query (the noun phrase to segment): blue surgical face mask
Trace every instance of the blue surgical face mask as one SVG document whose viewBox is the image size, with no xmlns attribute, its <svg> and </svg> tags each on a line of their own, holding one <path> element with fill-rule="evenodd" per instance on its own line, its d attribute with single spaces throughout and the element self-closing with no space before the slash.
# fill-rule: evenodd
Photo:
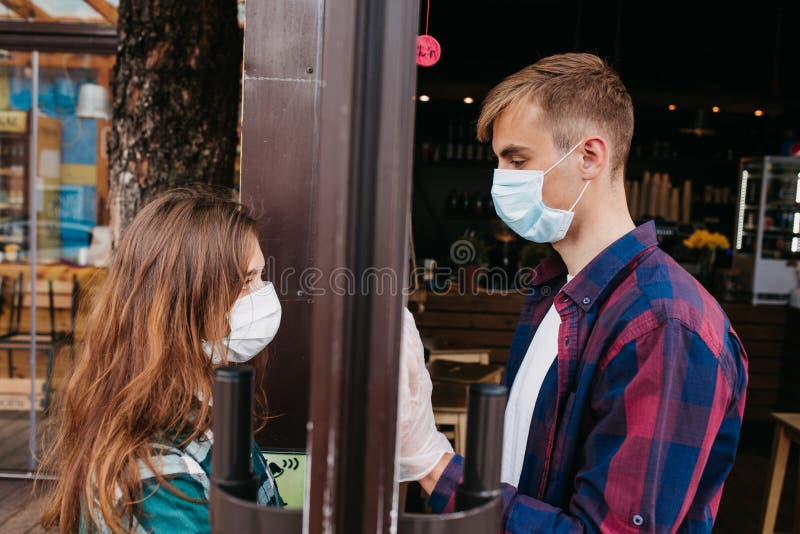
<svg viewBox="0 0 800 534">
<path fill-rule="evenodd" d="M 539 243 L 554 243 L 564 238 L 574 216 L 574 209 L 590 182 L 587 181 L 578 197 L 568 211 L 545 206 L 542 197 L 542 193 L 544 176 L 568 157 L 582 143 L 578 143 L 547 170 L 531 170 L 495 169 L 491 191 L 496 211 L 501 219 L 515 232 L 525 239 Z"/>
</svg>

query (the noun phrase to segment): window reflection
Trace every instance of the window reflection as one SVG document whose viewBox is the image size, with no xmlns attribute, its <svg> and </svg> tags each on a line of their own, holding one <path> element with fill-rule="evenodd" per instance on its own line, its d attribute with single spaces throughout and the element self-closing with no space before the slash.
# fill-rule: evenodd
<svg viewBox="0 0 800 534">
<path fill-rule="evenodd" d="M 107 92 L 114 57 L 83 54 L 40 54 L 37 139 L 34 157 L 37 166 L 35 174 L 30 170 L 32 84 L 29 53 L 14 53 L 0 68 L 0 189 L 0 252 L 5 262 L 27 262 L 30 257 L 28 234 L 30 199 L 30 177 L 36 175 L 38 262 L 46 264 L 60 262 L 83 264 L 88 263 L 90 240 L 95 226 L 105 224 L 108 172 L 105 142 L 109 122 L 103 119 L 79 117 L 78 109 L 82 86 L 92 86 Z M 82 113 L 98 107 L 84 96 Z"/>
<path fill-rule="evenodd" d="M 35 469 L 51 405 L 71 365 L 73 332 L 80 338 L 81 310 L 78 288 L 82 291 L 101 278 L 110 250 L 110 239 L 106 239 L 108 174 L 106 143 L 110 110 L 107 100 L 86 98 L 86 86 L 106 98 L 115 56 L 111 55 L 64 53 L 38 53 L 38 79 L 33 52 L 6 52 L 0 56 L 0 351 L 4 363 L 0 377 L 0 416 L 5 454 L 0 455 L 0 471 Z M 31 298 L 32 280 L 36 280 L 36 299 Z M 34 328 L 36 342 L 35 351 L 31 349 Z M 30 231 L 35 219 L 35 237 Z M 36 308 L 34 327 L 32 305 Z"/>
<path fill-rule="evenodd" d="M 0 20 L 6 20 L 40 22 L 78 22 L 107 25 L 116 24 L 118 0 L 104 0 L 100 2 L 87 2 L 83 0 L 31 0 L 23 2 L 8 2 L 0 3 Z"/>
</svg>

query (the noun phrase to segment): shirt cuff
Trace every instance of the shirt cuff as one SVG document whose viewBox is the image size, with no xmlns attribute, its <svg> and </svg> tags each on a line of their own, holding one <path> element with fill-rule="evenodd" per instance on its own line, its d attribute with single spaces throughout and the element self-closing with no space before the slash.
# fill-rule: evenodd
<svg viewBox="0 0 800 534">
<path fill-rule="evenodd" d="M 463 456 L 456 454 L 447 465 L 428 500 L 428 504 L 435 513 L 450 513 L 454 511 L 454 504 L 456 489 L 463 479 Z"/>
</svg>

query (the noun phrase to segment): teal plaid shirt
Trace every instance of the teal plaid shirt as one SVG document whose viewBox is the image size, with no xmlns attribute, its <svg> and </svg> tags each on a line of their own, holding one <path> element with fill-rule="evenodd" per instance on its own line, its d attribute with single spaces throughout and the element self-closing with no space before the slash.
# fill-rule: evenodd
<svg viewBox="0 0 800 534">
<path fill-rule="evenodd" d="M 154 473 L 141 461 L 139 467 L 143 484 L 143 500 L 140 511 L 135 519 L 133 532 L 172 533 L 210 533 L 209 502 L 212 442 L 210 431 L 206 436 L 193 441 L 181 449 L 161 445 L 162 453 L 159 457 L 154 459 L 154 464 L 166 479 L 179 491 L 185 495 L 201 502 L 197 503 L 183 499 L 158 482 Z M 259 482 L 257 503 L 267 506 L 283 507 L 284 504 L 273 476 L 266 464 L 261 451 L 257 444 L 253 442 L 252 455 L 254 473 Z M 108 529 L 99 529 L 94 532 L 105 534 Z"/>
</svg>

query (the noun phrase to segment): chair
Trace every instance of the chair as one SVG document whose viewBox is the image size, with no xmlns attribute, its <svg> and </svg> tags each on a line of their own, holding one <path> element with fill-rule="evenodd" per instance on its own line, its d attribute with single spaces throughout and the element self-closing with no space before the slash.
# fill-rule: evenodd
<svg viewBox="0 0 800 534">
<path fill-rule="evenodd" d="M 12 356 L 14 350 L 23 350 L 30 347 L 35 339 L 37 351 L 45 352 L 48 358 L 44 387 L 42 409 L 48 410 L 52 385 L 52 377 L 56 350 L 65 344 L 73 351 L 73 335 L 77 308 L 78 286 L 77 277 L 73 276 L 73 281 L 59 281 L 49 280 L 36 282 L 35 296 L 31 295 L 30 281 L 25 281 L 21 272 L 13 282 L 11 296 L 9 300 L 9 316 L 7 332 L 0 337 L 0 350 L 6 350 L 8 355 L 9 375 L 13 376 L 13 365 Z M 34 338 L 31 334 L 29 328 L 23 328 L 22 321 L 23 310 L 27 310 L 29 322 L 32 302 L 35 302 L 37 309 L 47 309 L 49 321 L 47 330 L 37 329 Z M 69 323 L 66 329 L 57 327 L 56 313 L 65 311 L 69 312 Z"/>
</svg>

